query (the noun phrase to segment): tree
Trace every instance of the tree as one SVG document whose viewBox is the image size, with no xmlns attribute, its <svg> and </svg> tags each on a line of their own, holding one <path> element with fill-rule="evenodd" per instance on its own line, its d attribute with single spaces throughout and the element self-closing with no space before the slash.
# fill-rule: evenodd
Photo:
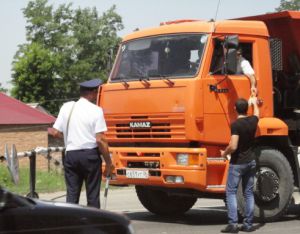
<svg viewBox="0 0 300 234">
<path fill-rule="evenodd" d="M 292 10 L 296 10 L 294 11 L 300 10 L 300 0 L 281 0 L 280 5 L 279 7 L 275 9 L 275 10 L 279 12 L 279 11 Z"/>
<path fill-rule="evenodd" d="M 62 4 L 55 10 L 52 5 L 49 5 L 47 0 L 36 0 L 29 2 L 27 6 L 23 11 L 24 15 L 27 20 L 26 31 L 26 36 L 27 42 L 20 46 L 14 58 L 13 65 L 13 84 L 12 95 L 25 102 L 38 102 L 52 113 L 57 114 L 60 105 L 65 101 L 78 97 L 78 83 L 88 79 L 98 77 L 104 81 L 107 79 L 108 69 L 108 63 L 110 59 L 108 51 L 117 49 L 120 39 L 116 33 L 123 28 L 122 19 L 115 11 L 115 6 L 105 12 L 100 17 L 96 8 L 72 9 L 72 4 Z"/>
<path fill-rule="evenodd" d="M 56 72 L 60 66 L 61 57 L 54 53 L 51 53 L 50 49 L 45 48 L 39 43 L 33 42 L 33 43 L 24 45 L 19 49 L 17 57 L 17 61 L 14 65 L 13 70 L 14 70 L 13 81 L 16 82 L 16 86 L 12 88 L 12 93 L 16 98 L 21 100 L 25 102 L 39 102 L 49 110 L 51 111 L 55 111 L 57 103 L 49 100 L 57 99 L 57 95 L 58 93 L 56 89 L 57 83 L 63 80 L 55 79 Z M 62 98 L 68 98 L 67 96 Z"/>
<path fill-rule="evenodd" d="M 0 92 L 2 92 L 6 93 L 7 92 L 7 88 L 6 90 L 3 86 L 2 88 L 2 83 L 0 83 Z"/>
</svg>

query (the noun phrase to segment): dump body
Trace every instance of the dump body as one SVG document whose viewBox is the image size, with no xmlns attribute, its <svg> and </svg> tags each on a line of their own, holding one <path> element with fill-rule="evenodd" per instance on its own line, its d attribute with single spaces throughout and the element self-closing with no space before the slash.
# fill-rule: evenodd
<svg viewBox="0 0 300 234">
<path fill-rule="evenodd" d="M 300 57 L 300 29 L 299 31 L 300 25 L 300 15 L 298 11 L 286 11 L 284 12 L 262 15 L 240 18 L 243 20 L 256 20 L 263 21 L 266 25 L 268 29 L 271 38 L 277 38 L 281 39 L 282 43 L 282 48 L 284 48 L 282 51 L 283 71 L 290 74 L 294 72 L 294 68 L 292 67 L 290 62 L 291 56 L 295 56 Z"/>
</svg>

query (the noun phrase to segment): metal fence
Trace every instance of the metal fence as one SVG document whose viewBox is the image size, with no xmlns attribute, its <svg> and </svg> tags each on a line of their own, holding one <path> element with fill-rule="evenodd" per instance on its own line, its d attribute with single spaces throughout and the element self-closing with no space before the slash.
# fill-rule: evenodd
<svg viewBox="0 0 300 234">
<path fill-rule="evenodd" d="M 50 169 L 50 162 L 54 162 L 54 165 L 62 167 L 65 154 L 65 147 L 37 147 L 30 151 L 21 152 L 17 152 L 15 145 L 12 145 L 10 153 L 6 144 L 5 147 L 5 151 L 4 156 L 0 156 L 0 161 L 6 161 L 9 171 L 12 177 L 13 182 L 18 185 L 19 179 L 19 159 L 29 157 L 30 183 L 30 189 L 27 197 L 38 198 L 38 195 L 36 191 L 36 162 L 37 156 L 44 156 L 48 161 L 48 172 Z M 55 158 L 50 154 L 54 152 L 61 152 L 62 155 L 61 160 Z"/>
</svg>

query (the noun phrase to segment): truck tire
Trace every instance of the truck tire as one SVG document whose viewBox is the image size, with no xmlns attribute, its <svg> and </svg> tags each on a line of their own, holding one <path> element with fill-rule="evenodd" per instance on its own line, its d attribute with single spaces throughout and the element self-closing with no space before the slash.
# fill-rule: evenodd
<svg viewBox="0 0 300 234">
<path fill-rule="evenodd" d="M 169 195 L 167 192 L 160 190 L 154 189 L 150 187 L 142 186 L 136 186 L 136 192 L 139 199 L 143 206 L 148 210 L 153 213 L 158 215 L 169 216 L 174 216 L 181 215 L 190 209 L 194 205 L 198 198 L 193 197 L 173 195 Z"/>
<path fill-rule="evenodd" d="M 255 178 L 254 191 L 255 203 L 254 212 L 254 216 L 258 221 L 265 222 L 275 221 L 285 213 L 290 204 L 294 186 L 293 175 L 291 167 L 288 161 L 280 151 L 268 148 L 259 148 L 257 151 L 259 156 L 257 163 L 257 170 Z M 240 183 L 237 196 L 238 209 L 241 215 L 243 216 L 245 204 L 243 197 L 242 187 Z"/>
</svg>

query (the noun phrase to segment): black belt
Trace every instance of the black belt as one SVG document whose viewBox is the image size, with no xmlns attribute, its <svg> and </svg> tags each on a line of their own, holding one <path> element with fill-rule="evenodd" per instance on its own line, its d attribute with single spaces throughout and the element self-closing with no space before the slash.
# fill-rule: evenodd
<svg viewBox="0 0 300 234">
<path fill-rule="evenodd" d="M 90 149 L 84 149 L 74 150 L 70 150 L 66 152 L 87 152 L 94 153 L 98 153 L 99 151 L 98 147 Z"/>
</svg>

